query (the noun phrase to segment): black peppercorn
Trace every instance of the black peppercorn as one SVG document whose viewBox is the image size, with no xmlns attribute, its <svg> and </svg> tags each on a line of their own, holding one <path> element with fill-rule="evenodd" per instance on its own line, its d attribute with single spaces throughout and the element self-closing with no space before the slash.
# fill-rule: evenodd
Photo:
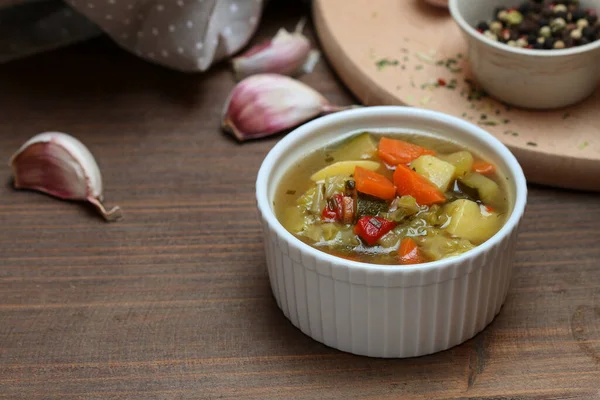
<svg viewBox="0 0 600 400">
<path fill-rule="evenodd" d="M 538 43 L 537 42 L 533 44 L 533 49 L 542 49 L 544 48 L 543 45 L 544 44 Z"/>
<path fill-rule="evenodd" d="M 489 24 L 486 22 L 482 21 L 477 25 L 477 29 L 479 29 L 485 32 L 485 31 L 489 30 Z"/>
<path fill-rule="evenodd" d="M 572 13 L 572 17 L 574 21 L 576 21 L 580 19 L 586 18 L 587 15 L 585 10 L 579 9 Z"/>
<path fill-rule="evenodd" d="M 548 26 L 550 23 L 550 21 L 546 18 L 540 18 L 538 21 L 538 23 L 540 27 L 544 26 Z"/>
<path fill-rule="evenodd" d="M 566 48 L 573 47 L 575 43 L 574 39 L 570 37 L 567 37 L 563 39 L 563 43 L 564 42 Z"/>
<path fill-rule="evenodd" d="M 585 45 L 590 43 L 590 40 L 585 37 L 583 37 L 576 43 L 579 45 Z"/>
<path fill-rule="evenodd" d="M 582 29 L 582 36 L 588 39 L 589 40 L 594 40 L 595 34 L 594 29 L 591 27 L 587 26 Z"/>
<path fill-rule="evenodd" d="M 586 18 L 588 21 L 590 25 L 594 25 L 598 20 L 598 16 L 595 14 L 588 14 Z"/>
<path fill-rule="evenodd" d="M 536 34 L 531 34 L 527 36 L 527 39 L 528 43 L 532 45 L 536 43 L 538 38 Z"/>
<path fill-rule="evenodd" d="M 555 39 L 553 38 L 546 38 L 543 44 L 543 48 L 546 49 L 551 49 L 554 47 Z"/>
<path fill-rule="evenodd" d="M 528 1 L 524 2 L 519 6 L 518 10 L 521 14 L 526 15 L 532 10 L 532 6 Z"/>
<path fill-rule="evenodd" d="M 538 25 L 534 22 L 532 20 L 526 19 L 518 26 L 519 33 L 526 35 L 534 33 L 538 30 Z"/>
<path fill-rule="evenodd" d="M 553 10 L 548 8 L 543 8 L 545 9 L 541 10 L 541 15 L 546 18 L 551 18 L 555 15 L 554 14 Z"/>
</svg>

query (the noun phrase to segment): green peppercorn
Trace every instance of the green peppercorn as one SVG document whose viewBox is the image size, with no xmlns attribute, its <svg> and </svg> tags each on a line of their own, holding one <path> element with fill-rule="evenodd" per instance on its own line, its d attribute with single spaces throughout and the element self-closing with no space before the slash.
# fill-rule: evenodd
<svg viewBox="0 0 600 400">
<path fill-rule="evenodd" d="M 557 18 L 553 20 L 552 20 L 550 24 L 550 27 L 553 32 L 556 32 L 560 31 L 565 28 L 566 24 L 567 25 L 566 21 L 562 18 Z"/>
<path fill-rule="evenodd" d="M 566 47 L 565 43 L 561 40 L 559 40 L 555 42 L 553 47 L 556 49 L 562 49 Z"/>
<path fill-rule="evenodd" d="M 510 25 L 519 25 L 523 20 L 523 16 L 519 11 L 513 10 L 509 12 L 506 18 L 506 22 Z"/>
<path fill-rule="evenodd" d="M 517 43 L 517 41 L 511 40 L 510 39 L 507 43 L 507 45 L 511 46 L 512 47 L 519 47 Z"/>
<path fill-rule="evenodd" d="M 516 42 L 518 47 L 523 47 L 521 48 L 527 47 L 528 43 L 528 41 L 527 40 L 523 38 L 519 38 Z"/>
<path fill-rule="evenodd" d="M 539 32 L 540 36 L 544 37 L 546 38 L 551 36 L 552 31 L 550 27 L 548 26 L 543 26 L 540 30 Z"/>
<path fill-rule="evenodd" d="M 497 15 L 497 19 L 501 21 L 506 22 L 508 18 L 509 13 L 505 10 L 500 10 Z"/>
<path fill-rule="evenodd" d="M 566 12 L 568 11 L 567 7 L 563 4 L 558 4 L 554 6 L 553 10 L 554 14 L 560 13 L 562 12 Z"/>
<path fill-rule="evenodd" d="M 503 28 L 503 27 L 502 23 L 498 21 L 491 22 L 489 30 L 495 34 L 498 35 L 502 32 Z"/>
<path fill-rule="evenodd" d="M 498 41 L 498 38 L 496 34 L 489 30 L 487 30 L 484 32 L 484 36 L 491 40 L 496 41 Z"/>
<path fill-rule="evenodd" d="M 584 28 L 590 25 L 587 19 L 580 19 L 576 22 L 578 28 Z"/>
<path fill-rule="evenodd" d="M 580 29 L 576 29 L 572 31 L 571 30 L 570 37 L 573 39 L 577 40 L 581 39 L 582 35 L 582 31 Z"/>
</svg>

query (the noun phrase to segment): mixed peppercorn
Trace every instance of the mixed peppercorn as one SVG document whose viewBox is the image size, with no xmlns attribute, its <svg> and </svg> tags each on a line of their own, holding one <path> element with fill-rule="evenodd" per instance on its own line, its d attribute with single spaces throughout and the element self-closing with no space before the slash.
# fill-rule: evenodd
<svg viewBox="0 0 600 400">
<path fill-rule="evenodd" d="M 585 45 L 600 39 L 600 25 L 596 10 L 581 8 L 578 0 L 527 0 L 514 8 L 498 7 L 495 11 L 494 18 L 489 21 L 481 21 L 476 27 L 479 32 L 492 40 L 501 42 L 514 47 L 544 50 L 561 49 Z"/>
</svg>

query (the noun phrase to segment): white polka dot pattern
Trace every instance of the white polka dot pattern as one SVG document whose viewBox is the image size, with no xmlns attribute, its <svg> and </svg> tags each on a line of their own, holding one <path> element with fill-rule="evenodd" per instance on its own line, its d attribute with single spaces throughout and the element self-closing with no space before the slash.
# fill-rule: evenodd
<svg viewBox="0 0 600 400">
<path fill-rule="evenodd" d="M 178 70 L 190 72 L 207 70 L 211 65 L 239 51 L 249 40 L 256 30 L 262 9 L 264 0 L 70 0 L 64 0 L 67 4 L 92 21 L 121 46 L 147 60 Z"/>
</svg>

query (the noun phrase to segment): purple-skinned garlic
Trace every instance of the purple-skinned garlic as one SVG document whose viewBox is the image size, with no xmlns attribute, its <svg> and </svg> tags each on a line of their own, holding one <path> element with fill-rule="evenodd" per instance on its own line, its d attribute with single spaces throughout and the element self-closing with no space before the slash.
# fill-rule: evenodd
<svg viewBox="0 0 600 400">
<path fill-rule="evenodd" d="M 289 32 L 282 27 L 273 38 L 265 42 L 252 47 L 242 54 L 232 59 L 232 65 L 236 79 L 240 80 L 254 74 L 267 73 L 274 73 L 292 76 L 298 75 L 302 73 L 311 73 L 320 57 L 320 53 L 317 50 L 311 49 L 311 45 L 307 37 L 301 34 L 306 20 L 301 20 L 298 24 L 294 32 Z"/>
<path fill-rule="evenodd" d="M 225 131 L 233 134 L 239 142 L 255 139 L 271 135 L 294 127 L 320 115 L 341 111 L 356 106 L 342 107 L 333 105 L 318 92 L 297 80 L 286 76 L 275 74 L 257 74 L 244 79 L 235 86 L 225 104 L 222 117 L 222 126 Z"/>
<path fill-rule="evenodd" d="M 27 189 L 42 192 L 64 200 L 73 200 L 86 201 L 92 204 L 106 220 L 111 222 L 120 219 L 122 215 L 120 208 L 116 206 L 107 211 L 102 203 L 103 197 L 103 190 L 102 177 L 98 166 L 92 154 L 83 143 L 68 134 L 57 132 L 44 132 L 33 137 L 23 144 L 19 150 L 12 156 L 10 162 L 14 175 L 14 188 L 19 189 Z"/>
</svg>

